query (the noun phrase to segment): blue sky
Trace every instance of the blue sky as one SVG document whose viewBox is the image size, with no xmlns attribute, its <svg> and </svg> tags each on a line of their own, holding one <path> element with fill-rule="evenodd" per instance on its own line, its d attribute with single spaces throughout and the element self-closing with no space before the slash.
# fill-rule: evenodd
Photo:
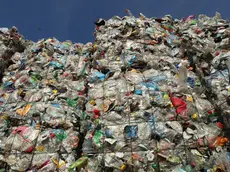
<svg viewBox="0 0 230 172">
<path fill-rule="evenodd" d="M 137 16 L 140 12 L 149 17 L 154 17 L 152 16 L 160 17 L 170 13 L 175 18 L 181 18 L 193 14 L 198 14 L 202 13 L 211 16 L 215 15 L 216 10 L 220 12 L 224 18 L 230 18 L 229 8 L 230 4 L 230 0 L 155 0 L 82 0 L 9 0 L 1 0 L 0 11 L 1 18 L 0 23 L 0 27 L 10 27 L 15 25 L 26 38 L 35 41 L 42 38 L 55 37 L 62 41 L 67 40 L 71 40 L 74 42 L 79 42 L 86 43 L 94 40 L 93 34 L 94 30 L 94 21 L 98 18 L 103 18 L 108 19 L 115 15 L 122 16 L 126 15 L 125 9 L 130 9 L 133 14 Z"/>
</svg>

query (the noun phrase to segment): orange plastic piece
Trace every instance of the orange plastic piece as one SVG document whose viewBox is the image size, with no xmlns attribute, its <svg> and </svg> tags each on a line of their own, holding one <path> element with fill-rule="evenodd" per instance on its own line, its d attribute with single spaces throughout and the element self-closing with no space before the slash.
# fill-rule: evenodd
<svg viewBox="0 0 230 172">
<path fill-rule="evenodd" d="M 136 153 L 132 153 L 132 157 L 134 160 L 138 160 L 142 162 L 145 160 Z"/>
<path fill-rule="evenodd" d="M 227 142 L 228 144 L 229 139 L 228 141 L 228 138 L 222 137 L 218 137 L 215 142 L 215 146 L 217 147 L 218 146 L 224 146 Z"/>
<path fill-rule="evenodd" d="M 16 113 L 22 116 L 26 116 L 27 112 L 28 113 L 32 106 L 32 104 L 27 104 L 26 106 L 20 109 L 18 109 L 17 108 Z"/>
</svg>

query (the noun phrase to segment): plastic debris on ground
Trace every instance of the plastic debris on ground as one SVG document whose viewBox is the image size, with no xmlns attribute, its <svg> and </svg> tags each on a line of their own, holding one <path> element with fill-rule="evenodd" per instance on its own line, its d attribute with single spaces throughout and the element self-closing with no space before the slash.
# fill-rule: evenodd
<svg viewBox="0 0 230 172">
<path fill-rule="evenodd" d="M 2 58 L 2 76 L 0 110 L 1 114 L 0 163 L 1 170 L 16 171 L 46 171 L 117 172 L 121 171 L 128 172 L 162 171 L 167 172 L 229 171 L 230 165 L 229 141 L 230 137 L 230 91 L 229 78 L 230 62 L 229 43 L 230 33 L 229 22 L 221 18 L 218 12 L 213 18 L 202 15 L 197 16 L 192 15 L 182 19 L 174 19 L 169 15 L 159 18 L 154 17 L 148 18 L 142 14 L 137 18 L 127 9 L 128 16 L 122 17 L 115 16 L 109 20 L 99 19 L 95 22 L 95 42 L 84 44 L 69 41 L 61 42 L 54 38 L 40 40 L 37 42 L 27 41 L 20 35 L 15 27 L 11 29 L 0 28 L 0 54 Z"/>
</svg>

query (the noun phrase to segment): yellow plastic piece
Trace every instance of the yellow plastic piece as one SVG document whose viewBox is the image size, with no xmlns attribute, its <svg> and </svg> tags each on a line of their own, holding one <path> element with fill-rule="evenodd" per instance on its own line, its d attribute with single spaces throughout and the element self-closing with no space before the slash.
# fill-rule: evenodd
<svg viewBox="0 0 230 172">
<path fill-rule="evenodd" d="M 44 146 L 40 145 L 41 146 L 38 146 L 37 145 L 36 150 L 40 152 L 44 151 L 45 147 L 44 149 Z"/>
<path fill-rule="evenodd" d="M 57 83 L 53 80 L 46 80 L 45 83 L 46 85 L 51 84 L 55 84 Z"/>
<path fill-rule="evenodd" d="M 198 113 L 197 115 L 196 113 L 192 115 L 192 118 L 196 120 L 197 118 L 198 120 Z"/>
<path fill-rule="evenodd" d="M 56 163 L 56 165 L 59 170 L 64 164 L 65 166 L 65 162 L 63 162 L 59 164 L 58 160 L 54 158 L 52 160 L 55 165 Z"/>
<path fill-rule="evenodd" d="M 121 171 L 124 171 L 126 169 L 126 165 L 124 163 L 120 168 Z"/>
<path fill-rule="evenodd" d="M 3 114 L 2 119 L 7 120 L 8 118 L 8 116 L 6 115 L 4 115 Z"/>
<path fill-rule="evenodd" d="M 94 106 L 95 104 L 96 106 L 96 104 L 95 100 L 91 100 L 89 103 Z"/>
<path fill-rule="evenodd" d="M 57 94 L 58 91 L 57 90 L 53 90 L 53 93 L 56 94 Z"/>
<path fill-rule="evenodd" d="M 136 33 L 136 31 L 135 29 L 132 33 L 132 34 Z"/>
<path fill-rule="evenodd" d="M 168 94 L 164 94 L 164 99 L 169 99 L 169 95 Z"/>
</svg>

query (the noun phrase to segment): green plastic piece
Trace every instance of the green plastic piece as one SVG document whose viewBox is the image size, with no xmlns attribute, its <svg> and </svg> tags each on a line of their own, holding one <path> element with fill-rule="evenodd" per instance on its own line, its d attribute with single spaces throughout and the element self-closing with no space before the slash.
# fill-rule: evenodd
<svg viewBox="0 0 230 172">
<path fill-rule="evenodd" d="M 67 98 L 67 102 L 68 106 L 75 107 L 77 105 L 76 101 L 71 99 Z"/>
<path fill-rule="evenodd" d="M 157 164 L 152 164 L 152 166 L 155 170 L 157 168 Z"/>
<path fill-rule="evenodd" d="M 67 138 L 67 135 L 64 130 L 63 132 L 55 133 L 57 141 L 62 141 Z"/>
<path fill-rule="evenodd" d="M 100 139 L 104 136 L 104 134 L 101 130 L 97 130 L 94 135 L 93 140 L 94 143 L 99 147 L 101 147 Z"/>
<path fill-rule="evenodd" d="M 195 20 L 191 20 L 190 23 L 192 25 L 196 25 L 197 23 L 197 21 Z"/>
<path fill-rule="evenodd" d="M 88 160 L 88 157 L 84 156 L 80 158 L 77 160 L 77 161 L 70 165 L 70 167 L 68 169 L 69 172 L 74 172 L 76 167 L 78 170 L 83 167 L 83 166 L 87 164 Z"/>
</svg>

